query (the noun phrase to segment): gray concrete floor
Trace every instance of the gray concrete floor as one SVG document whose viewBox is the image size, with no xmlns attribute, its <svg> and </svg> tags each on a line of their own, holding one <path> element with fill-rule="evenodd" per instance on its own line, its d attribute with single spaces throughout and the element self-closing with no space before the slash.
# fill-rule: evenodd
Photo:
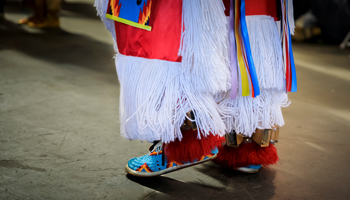
<svg viewBox="0 0 350 200">
<path fill-rule="evenodd" d="M 113 50 L 110 35 L 95 14 L 92 0 L 70 1 L 62 7 L 62 30 L 38 30 L 16 25 L 18 19 L 26 16 L 25 10 L 21 7 L 19 2 L 9 2 L 6 8 L 6 20 L 0 24 L 0 199 L 294 199 L 350 199 L 350 134 L 350 69 L 349 50 L 341 51 L 335 46 L 294 44 L 299 84 L 299 92 L 288 95 L 292 101 L 292 105 L 284 110 L 286 125 L 282 130 L 280 142 L 277 146 L 280 158 L 279 164 L 262 169 L 258 174 L 247 175 L 225 169 L 212 163 L 208 163 L 189 168 L 159 177 L 146 179 L 127 176 L 123 169 L 128 159 L 146 153 L 150 144 L 126 140 L 119 136 L 118 113 L 118 101 L 119 85 L 113 61 Z"/>
</svg>

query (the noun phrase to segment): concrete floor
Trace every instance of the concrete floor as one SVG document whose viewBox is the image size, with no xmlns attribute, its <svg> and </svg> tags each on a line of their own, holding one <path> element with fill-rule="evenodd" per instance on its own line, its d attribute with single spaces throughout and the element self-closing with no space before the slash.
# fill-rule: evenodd
<svg viewBox="0 0 350 200">
<path fill-rule="evenodd" d="M 62 29 L 47 31 L 32 29 L 16 25 L 18 19 L 26 16 L 25 10 L 21 7 L 19 2 L 8 1 L 6 19 L 0 26 L 0 199 L 241 199 L 308 199 L 335 199 L 339 200 L 350 199 L 350 133 L 350 68 L 349 49 L 341 51 L 334 46 L 294 44 L 299 86 L 299 92 L 288 95 L 292 101 L 292 105 L 284 110 L 286 125 L 282 130 L 280 141 L 277 145 L 280 159 L 277 165 L 264 168 L 257 174 L 244 174 L 222 168 L 212 163 L 207 163 L 158 177 L 145 179 L 127 176 L 123 170 L 128 158 L 145 154 L 150 144 L 126 140 L 119 136 L 118 113 L 118 101 L 119 85 L 113 61 L 113 50 L 110 35 L 95 14 L 92 0 L 68 1 L 63 7 L 62 16 Z"/>
</svg>

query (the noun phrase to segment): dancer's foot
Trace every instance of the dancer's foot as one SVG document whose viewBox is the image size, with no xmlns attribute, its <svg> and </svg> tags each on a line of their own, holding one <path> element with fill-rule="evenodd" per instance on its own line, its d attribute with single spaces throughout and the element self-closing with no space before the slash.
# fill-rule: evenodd
<svg viewBox="0 0 350 200">
<path fill-rule="evenodd" d="M 261 167 L 261 165 L 248 165 L 248 167 L 241 167 L 235 168 L 235 170 L 246 173 L 257 173 Z"/>
<path fill-rule="evenodd" d="M 18 24 L 23 24 L 23 25 L 31 23 L 39 23 L 43 21 L 43 18 L 35 16 L 31 16 L 31 17 L 19 19 Z"/>
<path fill-rule="evenodd" d="M 30 20 L 28 19 L 30 18 L 22 18 L 24 19 L 19 19 L 18 24 L 28 24 Z"/>
<path fill-rule="evenodd" d="M 167 173 L 205 162 L 216 158 L 218 152 L 217 148 L 207 155 L 203 155 L 201 159 L 190 162 L 183 163 L 169 162 L 166 157 L 163 150 L 163 144 L 159 141 L 150 147 L 150 152 L 146 155 L 139 157 L 133 158 L 129 160 L 126 166 L 125 170 L 127 173 L 135 176 L 146 177 L 158 176 Z"/>
<path fill-rule="evenodd" d="M 249 143 L 243 143 L 237 148 L 225 146 L 219 147 L 219 152 L 217 157 L 214 162 L 225 167 L 247 173 L 257 173 L 263 164 L 265 166 L 269 165 L 274 164 L 278 161 L 278 155 L 275 146 L 271 144 L 267 147 L 262 147 L 254 142 Z"/>
<path fill-rule="evenodd" d="M 28 22 L 28 24 L 30 27 L 37 28 L 56 28 L 60 27 L 59 19 L 57 18 L 52 17 L 48 15 L 48 16 L 45 20 L 37 22 Z"/>
</svg>

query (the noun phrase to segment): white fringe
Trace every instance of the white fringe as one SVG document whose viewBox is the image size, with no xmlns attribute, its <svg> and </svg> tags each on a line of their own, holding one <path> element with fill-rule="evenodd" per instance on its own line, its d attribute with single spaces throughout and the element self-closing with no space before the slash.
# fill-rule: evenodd
<svg viewBox="0 0 350 200">
<path fill-rule="evenodd" d="M 254 62 L 259 82 L 260 88 L 263 89 L 274 89 L 281 90 L 284 88 L 285 82 L 283 65 L 282 50 L 281 43 L 279 38 L 279 34 L 276 23 L 273 18 L 269 16 L 258 15 L 256 16 L 247 16 L 246 18 L 251 48 Z"/>
<path fill-rule="evenodd" d="M 181 39 L 179 53 L 182 57 L 182 72 L 184 75 L 185 80 L 191 84 L 194 90 L 202 92 L 216 93 L 222 91 L 228 91 L 231 85 L 231 80 L 229 68 L 228 47 L 228 32 L 227 19 L 224 13 L 225 8 L 222 1 L 218 0 L 183 0 L 183 25 Z"/>
<path fill-rule="evenodd" d="M 109 0 L 95 0 L 94 7 L 96 7 L 97 12 L 97 16 L 99 16 L 100 17 L 102 22 L 104 23 L 107 30 L 109 30 L 112 35 L 113 39 L 114 48 L 115 52 L 119 52 L 118 51 L 116 40 L 116 37 L 114 21 L 110 19 L 106 18 L 106 14 L 108 6 Z"/>
<path fill-rule="evenodd" d="M 234 130 L 237 132 L 250 137 L 254 133 L 256 129 L 269 129 L 276 125 L 283 126 L 284 124 L 283 116 L 281 111 L 281 107 L 287 107 L 290 103 L 285 92 L 285 79 L 282 54 L 282 49 L 277 26 L 273 18 L 269 16 L 258 15 L 254 16 L 246 16 L 249 38 L 254 62 L 260 86 L 261 93 L 258 97 L 254 98 L 250 96 L 243 97 L 239 95 L 235 100 L 230 100 L 228 94 L 221 94 L 215 96 L 216 101 L 219 102 L 220 111 L 223 115 L 227 130 Z"/>
<path fill-rule="evenodd" d="M 251 137 L 256 129 L 270 129 L 276 125 L 283 126 L 284 124 L 283 116 L 281 111 L 281 107 L 285 107 L 289 106 L 290 102 L 285 92 L 272 89 L 267 90 L 263 89 L 258 97 L 254 98 L 247 96 L 245 97 L 239 96 L 234 100 L 230 100 L 228 99 L 220 103 L 221 111 L 223 113 L 225 123 L 228 130 L 234 130 L 238 133 Z"/>
<path fill-rule="evenodd" d="M 288 12 L 287 10 L 288 16 L 288 21 L 290 29 L 291 34 L 294 35 L 295 29 L 294 15 L 293 0 L 288 0 Z"/>
<path fill-rule="evenodd" d="M 121 85 L 120 98 L 120 111 L 121 133 L 125 138 L 132 139 L 137 139 L 150 141 L 161 140 L 166 143 L 182 137 L 180 129 L 185 119 L 185 113 L 191 110 L 195 111 L 195 115 L 197 125 L 205 136 L 212 132 L 215 135 L 221 135 L 225 134 L 225 125 L 221 117 L 222 115 L 215 100 L 211 94 L 199 92 L 194 89 L 193 82 L 201 82 L 200 78 L 193 76 L 190 82 L 183 76 L 182 67 L 181 63 L 152 59 L 128 56 L 123 55 L 119 53 L 116 59 L 116 63 L 119 80 Z M 201 134 L 198 134 L 199 139 Z"/>
</svg>

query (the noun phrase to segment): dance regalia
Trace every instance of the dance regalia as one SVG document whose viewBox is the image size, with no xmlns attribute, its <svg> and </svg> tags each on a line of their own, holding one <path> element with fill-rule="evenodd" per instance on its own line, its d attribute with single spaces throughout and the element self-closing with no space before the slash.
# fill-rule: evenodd
<svg viewBox="0 0 350 200">
<path fill-rule="evenodd" d="M 194 110 L 197 125 L 201 130 L 203 137 L 212 134 L 221 136 L 225 134 L 225 125 L 221 117 L 221 112 L 213 95 L 220 92 L 224 92 L 230 89 L 230 77 L 227 47 L 227 22 L 222 1 L 180 0 L 167 1 L 161 0 L 142 0 L 139 6 L 134 0 L 134 8 L 130 6 L 123 10 L 123 6 L 127 4 L 128 0 L 96 0 L 95 5 L 100 16 L 115 39 L 118 52 L 116 59 L 116 66 L 121 88 L 120 99 L 120 113 L 121 133 L 125 138 L 151 141 L 160 140 L 166 143 L 182 137 L 180 128 L 183 124 L 187 112 Z M 151 30 L 135 27 L 128 15 L 123 16 L 123 13 L 133 12 L 138 14 L 146 10 L 147 5 L 150 5 L 150 13 L 147 23 Z M 109 11 L 110 7 L 115 7 L 119 12 L 118 22 L 105 15 L 118 15 Z M 121 7 L 116 8 L 116 4 Z"/>
<path fill-rule="evenodd" d="M 251 53 L 246 54 L 245 62 L 256 63 L 245 68 L 246 79 L 242 70 L 235 75 L 231 72 L 239 70 L 239 63 L 232 67 L 234 62 L 231 57 L 229 30 L 230 26 L 225 12 L 238 5 L 230 4 L 230 0 L 169 0 L 95 0 L 95 6 L 99 15 L 114 39 L 117 72 L 120 83 L 120 113 L 121 133 L 125 138 L 144 140 L 155 142 L 148 155 L 130 160 L 127 165 L 128 173 L 141 176 L 150 176 L 157 175 L 198 162 L 203 162 L 215 158 L 224 139 L 224 135 L 232 130 L 249 137 L 258 129 L 269 129 L 273 126 L 280 126 L 284 124 L 280 108 L 288 105 L 284 68 L 284 62 L 279 31 L 274 20 L 278 18 L 276 0 L 246 0 L 246 26 L 251 45 L 242 45 L 245 53 L 250 46 Z M 247 93 L 245 86 L 251 87 L 251 91 Z M 225 163 L 225 159 L 218 159 L 218 163 Z M 236 90 L 236 95 L 233 99 L 231 93 Z M 255 9 L 265 4 L 265 9 Z M 190 126 L 183 126 L 186 120 Z M 252 77 L 254 70 L 257 77 Z M 248 85 L 241 80 L 248 80 Z M 271 3 L 275 9 L 269 8 Z"/>
<path fill-rule="evenodd" d="M 283 127 L 284 123 L 281 108 L 290 105 L 286 92 L 296 91 L 296 78 L 293 57 L 290 40 L 290 33 L 294 31 L 293 8 L 291 0 L 286 1 L 284 0 L 244 0 L 236 1 L 224 0 L 226 11 L 231 10 L 231 14 L 235 15 L 235 25 L 246 23 L 246 27 L 238 26 L 239 30 L 235 29 L 235 39 L 233 45 L 236 57 L 231 57 L 231 66 L 237 67 L 237 70 L 231 70 L 231 72 L 237 71 L 236 73 L 237 85 L 232 84 L 232 89 L 229 96 L 220 105 L 231 109 L 225 119 L 227 130 L 231 134 L 226 135 L 227 145 L 220 148 L 216 163 L 246 172 L 255 172 L 263 165 L 273 164 L 277 162 L 278 158 L 276 148 L 270 144 L 278 141 L 279 127 Z M 255 78 L 252 71 L 247 68 L 248 80 L 248 92 L 244 92 L 244 73 L 238 69 L 242 66 L 239 60 L 239 54 L 238 50 L 240 45 L 243 45 L 243 52 L 245 50 L 244 60 L 247 60 L 251 55 L 255 71 Z M 237 33 L 238 31 L 247 32 L 249 36 L 248 45 L 243 36 Z M 253 83 L 254 78 L 258 83 L 257 91 Z M 245 10 L 245 19 L 240 17 Z M 252 63 L 246 62 L 242 64 L 249 65 Z M 234 137 L 232 141 L 228 141 L 230 137 Z M 242 5 L 246 8 L 242 10 Z M 248 48 L 251 52 L 246 52 Z M 259 91 L 259 95 L 255 94 Z"/>
</svg>

